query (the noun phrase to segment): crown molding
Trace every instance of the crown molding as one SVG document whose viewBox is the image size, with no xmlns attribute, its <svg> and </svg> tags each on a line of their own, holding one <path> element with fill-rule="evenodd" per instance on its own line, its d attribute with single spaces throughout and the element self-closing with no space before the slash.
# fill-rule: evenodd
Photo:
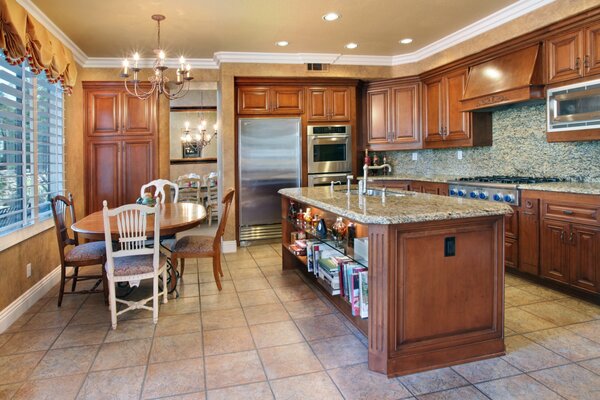
<svg viewBox="0 0 600 400">
<path fill-rule="evenodd" d="M 344 65 L 383 66 L 394 66 L 417 62 L 511 21 L 537 9 L 552 3 L 557 0 L 518 0 L 518 1 L 439 40 L 410 53 L 391 56 L 336 54 L 318 53 L 276 53 L 254 52 L 216 52 L 212 59 L 206 58 L 189 59 L 187 62 L 195 69 L 218 69 L 221 63 L 257 63 L 280 64 L 295 64 L 318 63 Z M 31 0 L 17 0 L 26 10 L 72 51 L 76 61 L 85 68 L 120 68 L 122 60 L 118 58 L 96 57 L 89 57 L 36 6 Z M 154 59 L 141 59 L 139 65 L 143 67 L 151 67 Z M 167 59 L 167 67 L 178 67 L 178 59 Z"/>
<path fill-rule="evenodd" d="M 25 10 L 47 29 L 52 34 L 58 38 L 73 54 L 75 60 L 79 65 L 84 66 L 88 59 L 87 55 L 59 28 L 30 0 L 16 0 Z"/>
</svg>

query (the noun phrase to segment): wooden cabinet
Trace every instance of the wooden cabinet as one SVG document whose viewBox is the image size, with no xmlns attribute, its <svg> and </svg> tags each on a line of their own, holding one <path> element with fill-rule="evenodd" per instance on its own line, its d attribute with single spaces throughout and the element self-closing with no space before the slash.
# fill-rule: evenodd
<svg viewBox="0 0 600 400">
<path fill-rule="evenodd" d="M 410 190 L 417 192 L 432 194 L 439 195 L 448 196 L 448 185 L 444 183 L 440 183 L 421 181 L 411 181 Z"/>
<path fill-rule="evenodd" d="M 491 118 L 491 113 L 487 112 L 470 113 L 461 111 L 461 100 L 464 92 L 468 72 L 465 67 L 458 70 L 428 78 L 423 81 L 422 99 L 423 148 L 446 148 L 491 145 L 492 141 Z"/>
<path fill-rule="evenodd" d="M 569 262 L 568 255 L 569 251 L 568 242 L 565 242 L 565 238 L 568 238 L 570 229 L 569 224 L 565 222 L 552 220 L 548 219 L 544 219 L 542 223 L 541 232 L 541 276 L 558 281 L 567 283 L 569 280 Z"/>
<path fill-rule="evenodd" d="M 304 112 L 304 88 L 300 86 L 243 86 L 238 88 L 237 93 L 238 114 L 284 114 L 288 115 L 301 114 Z"/>
<path fill-rule="evenodd" d="M 352 88 L 343 86 L 323 86 L 321 87 L 307 87 L 307 94 L 308 112 L 307 119 L 310 122 L 334 121 L 347 122 L 351 120 L 351 96 Z"/>
<path fill-rule="evenodd" d="M 548 74 L 547 79 L 547 83 L 556 83 L 593 75 L 600 73 L 600 24 L 594 24 L 584 28 L 561 34 L 550 38 L 546 40 L 546 61 Z"/>
<path fill-rule="evenodd" d="M 383 151 L 392 150 L 412 149 L 421 147 L 420 117 L 420 82 L 399 83 L 395 81 L 387 81 L 385 82 L 378 82 L 367 87 L 365 92 L 366 108 L 367 143 L 371 149 Z"/>
<path fill-rule="evenodd" d="M 534 275 L 539 275 L 539 258 L 540 250 L 539 245 L 540 241 L 539 226 L 539 200 L 535 198 L 522 197 L 520 210 L 518 212 L 518 263 L 516 267 L 521 271 Z"/>
<path fill-rule="evenodd" d="M 91 213 L 102 209 L 102 200 L 107 200 L 111 208 L 133 202 L 139 197 L 139 192 L 142 185 L 156 178 L 158 174 L 157 99 L 153 96 L 144 100 L 128 94 L 123 87 L 122 82 L 83 82 L 85 97 L 84 109 L 85 113 L 85 186 L 86 212 Z"/>
</svg>

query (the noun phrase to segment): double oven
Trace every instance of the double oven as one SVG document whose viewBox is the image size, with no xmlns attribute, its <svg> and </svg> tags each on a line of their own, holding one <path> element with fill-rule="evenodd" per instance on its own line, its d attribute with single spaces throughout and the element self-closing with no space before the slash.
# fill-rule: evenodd
<svg viewBox="0 0 600 400">
<path fill-rule="evenodd" d="M 307 154 L 308 186 L 326 186 L 333 182 L 339 181 L 343 184 L 346 184 L 347 176 L 351 174 L 352 166 L 352 150 L 351 125 L 309 125 L 307 132 L 307 143 L 308 149 Z"/>
</svg>

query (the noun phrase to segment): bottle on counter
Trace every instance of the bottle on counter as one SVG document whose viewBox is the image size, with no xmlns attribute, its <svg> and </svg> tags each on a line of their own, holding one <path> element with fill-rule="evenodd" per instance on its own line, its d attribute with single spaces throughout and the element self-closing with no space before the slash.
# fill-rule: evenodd
<svg viewBox="0 0 600 400">
<path fill-rule="evenodd" d="M 382 161 L 383 165 L 387 164 L 388 162 L 387 163 L 387 158 L 385 154 L 384 153 Z M 383 168 L 383 175 L 387 175 L 388 174 L 387 169 L 388 168 Z"/>
<path fill-rule="evenodd" d="M 348 247 L 353 248 L 354 246 L 354 240 L 356 236 L 356 226 L 353 222 L 349 222 L 347 228 L 347 241 Z"/>
<path fill-rule="evenodd" d="M 319 238 L 325 238 L 327 235 L 327 227 L 324 218 L 320 218 L 318 224 L 317 223 L 316 233 Z"/>
<path fill-rule="evenodd" d="M 371 158 L 369 156 L 368 151 L 369 150 L 365 149 L 364 165 L 372 166 L 371 165 Z"/>
<path fill-rule="evenodd" d="M 378 153 L 374 153 L 373 158 L 373 166 L 379 166 L 379 158 L 377 154 Z M 373 175 L 377 175 L 379 174 L 379 170 L 373 170 Z"/>
<path fill-rule="evenodd" d="M 302 222 L 304 217 L 304 213 L 302 209 L 301 207 L 296 215 L 296 225 L 301 226 L 302 226 Z"/>
</svg>

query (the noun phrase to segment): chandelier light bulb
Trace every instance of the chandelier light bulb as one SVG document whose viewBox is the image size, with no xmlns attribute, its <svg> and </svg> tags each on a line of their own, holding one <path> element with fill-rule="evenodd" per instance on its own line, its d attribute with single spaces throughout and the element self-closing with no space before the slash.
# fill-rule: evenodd
<svg viewBox="0 0 600 400">
<path fill-rule="evenodd" d="M 184 126 L 185 124 L 185 128 L 186 132 L 188 129 L 189 131 L 190 123 L 189 121 L 185 121 Z"/>
<path fill-rule="evenodd" d="M 179 61 L 180 65 L 184 65 L 185 63 L 185 59 L 182 55 L 179 59 Z"/>
<path fill-rule="evenodd" d="M 214 131 L 217 131 L 218 125 L 216 122 L 213 126 Z"/>
</svg>

